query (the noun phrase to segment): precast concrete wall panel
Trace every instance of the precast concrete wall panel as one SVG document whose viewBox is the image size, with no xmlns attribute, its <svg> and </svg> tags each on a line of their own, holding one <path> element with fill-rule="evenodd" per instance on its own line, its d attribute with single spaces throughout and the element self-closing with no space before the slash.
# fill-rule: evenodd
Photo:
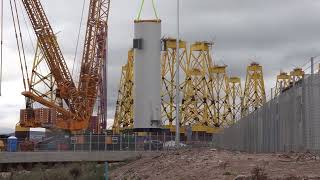
<svg viewBox="0 0 320 180">
<path fill-rule="evenodd" d="M 309 150 L 312 151 L 320 151 L 320 77 L 317 73 L 316 75 L 309 75 L 289 89 L 282 93 L 277 97 L 267 102 L 264 106 L 238 121 L 236 124 L 226 129 L 221 133 L 214 136 L 213 140 L 215 145 L 222 148 L 244 151 L 255 153 L 266 152 L 288 152 L 290 151 L 301 152 Z"/>
</svg>

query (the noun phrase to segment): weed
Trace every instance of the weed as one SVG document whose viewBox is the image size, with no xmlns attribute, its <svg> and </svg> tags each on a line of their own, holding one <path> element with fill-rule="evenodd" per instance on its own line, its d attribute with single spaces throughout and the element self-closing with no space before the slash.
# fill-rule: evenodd
<svg viewBox="0 0 320 180">
<path fill-rule="evenodd" d="M 252 178 L 252 180 L 266 180 L 268 179 L 267 174 L 263 168 L 259 167 L 255 167 L 251 172 Z"/>
<path fill-rule="evenodd" d="M 74 167 L 70 169 L 69 172 L 71 176 L 72 176 L 74 180 L 76 180 L 80 177 L 82 172 L 80 168 L 76 167 Z"/>
</svg>

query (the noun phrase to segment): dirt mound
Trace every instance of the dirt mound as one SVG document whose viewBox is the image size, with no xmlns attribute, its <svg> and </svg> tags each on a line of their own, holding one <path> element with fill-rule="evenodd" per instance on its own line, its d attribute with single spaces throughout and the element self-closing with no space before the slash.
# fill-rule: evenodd
<svg viewBox="0 0 320 180">
<path fill-rule="evenodd" d="M 118 179 L 171 179 L 177 180 L 182 179 L 228 179 L 247 180 L 254 179 L 258 180 L 281 179 L 295 180 L 302 179 L 320 179 L 320 162 L 318 156 L 308 153 L 301 154 L 297 153 L 279 154 L 250 154 L 238 152 L 223 151 L 219 151 L 215 149 L 203 148 L 197 149 L 188 149 L 173 151 L 159 153 L 159 155 L 152 157 L 148 157 L 137 160 L 116 168 L 111 171 L 111 179 Z"/>
</svg>

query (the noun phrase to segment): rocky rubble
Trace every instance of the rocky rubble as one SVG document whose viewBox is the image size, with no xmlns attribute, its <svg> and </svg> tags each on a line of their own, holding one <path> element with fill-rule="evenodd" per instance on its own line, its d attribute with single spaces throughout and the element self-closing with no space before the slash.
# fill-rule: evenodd
<svg viewBox="0 0 320 180">
<path fill-rule="evenodd" d="M 221 151 L 215 149 L 203 148 L 197 149 L 186 149 L 173 151 L 163 152 L 156 156 L 152 157 L 142 158 L 112 170 L 111 175 L 111 179 L 150 179 L 154 180 L 161 179 L 187 180 L 198 179 L 215 179 L 238 180 L 261 180 L 278 179 L 289 180 L 312 179 L 320 179 L 320 160 L 318 155 L 309 152 L 305 153 L 270 154 L 250 154 L 241 152 Z"/>
</svg>

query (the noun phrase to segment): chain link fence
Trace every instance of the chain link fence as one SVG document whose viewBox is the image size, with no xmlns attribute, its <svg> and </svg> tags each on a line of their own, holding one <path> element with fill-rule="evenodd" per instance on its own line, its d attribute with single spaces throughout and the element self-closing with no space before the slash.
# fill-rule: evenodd
<svg viewBox="0 0 320 180">
<path fill-rule="evenodd" d="M 268 102 L 261 108 L 242 119 L 232 126 L 223 130 L 220 134 L 193 133 L 191 137 L 181 136 L 181 147 L 195 147 L 212 146 L 218 148 L 251 152 L 257 153 L 264 152 L 286 152 L 293 151 L 297 152 L 308 151 L 320 151 L 320 74 L 310 76 L 310 75 L 289 89 L 281 93 L 278 97 L 274 98 Z M 10 143 L 8 139 L 0 139 L 0 151 L 10 151 L 14 152 L 21 151 L 88 151 L 163 151 L 175 148 L 175 133 L 171 132 L 148 133 L 150 134 L 133 133 L 114 135 L 96 135 L 92 134 L 64 136 L 55 136 L 47 137 L 38 142 L 24 141 L 18 141 L 14 143 Z"/>
<path fill-rule="evenodd" d="M 68 136 L 55 136 L 44 138 L 40 141 L 36 142 L 32 141 L 17 141 L 13 143 L 6 139 L 0 139 L 0 151 L 18 152 L 23 151 L 37 152 L 56 151 L 72 151 L 76 152 L 81 151 L 147 151 L 163 151 L 173 149 L 175 148 L 175 133 L 170 133 L 166 132 L 160 133 L 144 133 L 144 135 L 139 135 L 139 133 L 124 134 L 110 135 L 81 134 Z M 205 133 L 196 133 L 189 139 L 182 135 L 180 147 L 197 147 L 212 146 L 212 136 Z"/>
</svg>

